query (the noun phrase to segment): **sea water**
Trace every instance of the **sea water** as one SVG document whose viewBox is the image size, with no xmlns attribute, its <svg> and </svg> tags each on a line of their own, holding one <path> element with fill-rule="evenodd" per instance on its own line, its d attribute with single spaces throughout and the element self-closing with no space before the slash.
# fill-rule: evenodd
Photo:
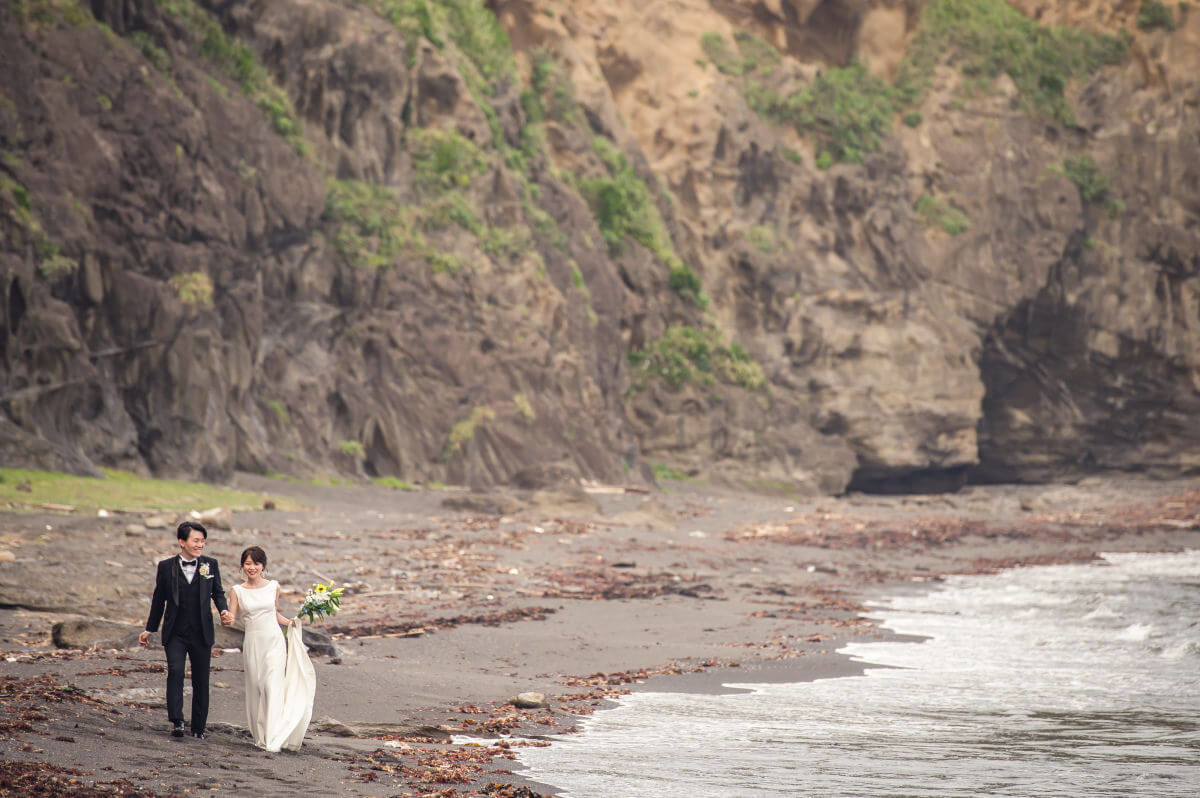
<svg viewBox="0 0 1200 798">
<path fill-rule="evenodd" d="M 1017 568 L 996 575 L 951 577 L 935 589 L 871 602 L 868 614 L 890 631 L 926 638 L 915 642 L 854 642 L 840 651 L 872 665 L 864 675 L 802 683 L 746 685 L 752 691 L 726 695 L 638 692 L 584 721 L 582 734 L 565 736 L 547 748 L 522 749 L 523 776 L 554 786 L 572 798 L 638 798 L 808 795 L 819 796 L 1200 796 L 1200 551 L 1177 554 L 1109 554 L 1095 564 Z"/>
</svg>

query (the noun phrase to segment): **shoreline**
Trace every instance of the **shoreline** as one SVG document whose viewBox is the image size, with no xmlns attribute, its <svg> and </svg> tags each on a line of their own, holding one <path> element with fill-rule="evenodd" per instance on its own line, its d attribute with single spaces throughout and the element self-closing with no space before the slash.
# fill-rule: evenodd
<svg viewBox="0 0 1200 798">
<path fill-rule="evenodd" d="M 81 616 L 139 624 L 152 576 L 151 561 L 170 554 L 171 530 L 145 527 L 122 514 L 106 518 L 6 513 L 0 516 L 0 534 L 15 559 L 0 565 L 0 600 L 73 601 L 85 612 L 0 608 L 0 627 L 6 679 L 53 678 L 98 701 L 97 714 L 112 714 L 121 750 L 105 735 L 79 736 L 65 731 L 93 706 L 60 702 L 30 731 L 0 732 L 5 763 L 47 761 L 85 773 L 85 784 L 127 776 L 149 793 L 177 794 L 198 784 L 284 795 L 289 783 L 350 794 L 479 794 L 489 781 L 540 791 L 505 769 L 505 746 L 461 747 L 446 744 L 448 734 L 507 733 L 530 740 L 562 732 L 624 690 L 712 692 L 733 677 L 793 681 L 862 670 L 833 652 L 850 639 L 886 639 L 886 633 L 860 617 L 865 594 L 932 586 L 943 574 L 987 572 L 1014 565 L 1087 560 L 1102 550 L 1163 551 L 1200 547 L 1200 483 L 1113 478 L 1075 486 L 988 486 L 950 495 L 789 499 L 739 496 L 690 484 L 669 485 L 669 494 L 593 493 L 589 512 L 567 512 L 584 503 L 574 494 L 534 500 L 527 494 L 404 493 L 351 487 L 312 489 L 241 475 L 237 487 L 291 493 L 307 510 L 236 513 L 232 529 L 212 529 L 209 548 L 230 584 L 229 562 L 250 541 L 265 545 L 280 583 L 301 589 L 319 576 L 351 584 L 342 613 L 329 623 L 342 654 L 314 657 L 319 685 L 313 719 L 336 719 L 313 726 L 301 754 L 266 757 L 237 736 L 243 717 L 239 652 L 214 659 L 212 718 L 216 727 L 203 756 L 237 763 L 241 777 L 165 741 L 165 712 L 155 704 L 163 686 L 161 649 L 54 653 L 48 632 L 53 620 Z M 97 574 L 67 573 L 62 546 L 75 540 L 100 567 Z M 547 695 L 548 709 L 516 710 L 506 700 L 527 690 Z M 153 763 L 154 777 L 129 768 L 128 755 Z M 465 496 L 482 509 L 449 509 L 442 501 Z M 287 768 L 300 763 L 305 777 L 293 783 Z M 371 736 L 336 737 L 351 728 Z"/>
</svg>

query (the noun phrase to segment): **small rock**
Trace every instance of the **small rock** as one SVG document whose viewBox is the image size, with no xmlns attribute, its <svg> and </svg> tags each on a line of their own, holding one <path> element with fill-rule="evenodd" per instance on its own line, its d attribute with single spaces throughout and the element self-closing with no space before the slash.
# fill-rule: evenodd
<svg viewBox="0 0 1200 798">
<path fill-rule="evenodd" d="M 136 523 L 132 523 L 125 526 L 125 534 L 128 536 L 137 536 L 143 534 L 148 531 L 147 527 L 141 524 Z"/>
<path fill-rule="evenodd" d="M 276 510 L 276 503 L 272 500 L 268 499 L 264 501 L 262 506 L 264 510 Z"/>
<path fill-rule="evenodd" d="M 172 526 L 172 519 L 166 516 L 158 515 L 147 517 L 144 521 L 144 525 L 150 529 L 160 529 Z"/>
<path fill-rule="evenodd" d="M 527 709 L 543 708 L 547 706 L 546 696 L 538 692 L 523 692 L 512 698 L 509 703 L 518 708 Z"/>
<path fill-rule="evenodd" d="M 1020 506 L 1023 511 L 1030 512 L 1042 511 L 1047 508 L 1046 501 L 1038 497 L 1023 497 L 1020 501 Z"/>
<path fill-rule="evenodd" d="M 9 563 L 14 562 L 16 558 L 14 553 L 8 550 L 0 550 L 0 563 Z"/>
<path fill-rule="evenodd" d="M 106 566 L 112 568 L 123 568 L 124 566 L 123 564 L 114 560 L 106 560 L 105 563 Z"/>
</svg>

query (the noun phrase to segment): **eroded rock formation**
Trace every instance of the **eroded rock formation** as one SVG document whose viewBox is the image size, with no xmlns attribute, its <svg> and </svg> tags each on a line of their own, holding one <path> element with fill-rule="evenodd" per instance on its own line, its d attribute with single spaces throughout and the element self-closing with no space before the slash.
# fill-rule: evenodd
<svg viewBox="0 0 1200 798">
<path fill-rule="evenodd" d="M 974 83 L 946 51 L 909 107 L 892 111 L 878 142 L 833 163 L 819 142 L 763 112 L 762 93 L 810 89 L 823 73 L 861 63 L 886 84 L 902 70 L 920 23 L 919 8 L 877 0 L 771 0 L 593 3 L 459 0 L 423 23 L 412 2 L 297 0 L 264 3 L 45 0 L 0 8 L 0 269 L 2 287 L 0 460 L 91 473 L 101 465 L 218 480 L 235 469 L 308 475 L 336 472 L 490 486 L 539 466 L 600 480 L 649 479 L 648 462 L 753 488 L 808 492 L 953 486 L 965 479 L 1054 480 L 1101 468 L 1189 474 L 1200 466 L 1200 125 L 1200 14 L 1183 12 L 1173 29 L 1139 30 L 1129 3 L 1017 3 L 1034 20 L 1132 30 L 1127 57 L 1063 84 L 1073 119 L 1048 120 L 1032 110 L 1009 75 Z M 713 330 L 702 352 L 679 353 L 692 379 L 643 358 L 679 330 Z M 612 234 L 613 203 L 637 201 L 639 184 L 648 199 L 624 238 Z M 722 66 L 715 42 L 759 46 L 758 56 Z M 1087 188 L 1064 163 L 1091 164 Z"/>
</svg>

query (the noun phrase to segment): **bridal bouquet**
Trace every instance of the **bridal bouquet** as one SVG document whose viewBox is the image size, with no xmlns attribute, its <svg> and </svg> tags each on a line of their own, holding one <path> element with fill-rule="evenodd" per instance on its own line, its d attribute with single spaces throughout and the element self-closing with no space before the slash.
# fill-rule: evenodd
<svg viewBox="0 0 1200 798">
<path fill-rule="evenodd" d="M 332 581 L 328 584 L 317 583 L 307 592 L 305 599 L 297 614 L 299 616 L 306 616 L 310 625 L 316 618 L 334 615 L 340 608 L 340 602 L 345 588 L 334 588 Z"/>
</svg>

